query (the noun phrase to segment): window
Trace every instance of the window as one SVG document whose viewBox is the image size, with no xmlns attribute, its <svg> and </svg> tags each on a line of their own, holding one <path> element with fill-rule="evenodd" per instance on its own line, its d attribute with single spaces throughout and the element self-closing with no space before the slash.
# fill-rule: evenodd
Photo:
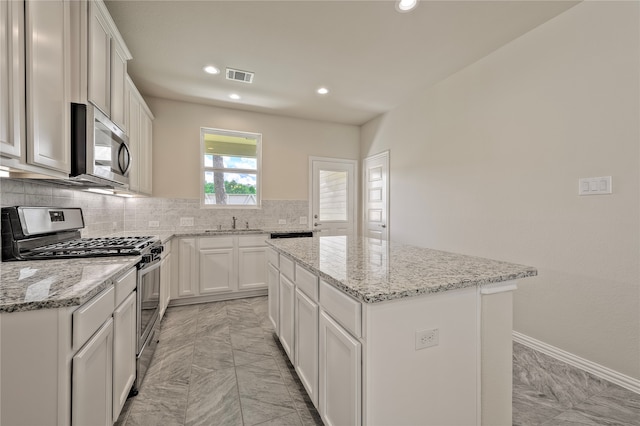
<svg viewBox="0 0 640 426">
<path fill-rule="evenodd" d="M 347 221 L 347 208 L 348 198 L 347 189 L 348 173 L 344 171 L 319 170 L 319 219 L 322 221 Z"/>
<path fill-rule="evenodd" d="M 201 201 L 204 206 L 224 208 L 228 207 L 241 208 L 239 207 L 254 208 L 260 207 L 261 134 L 206 128 L 201 128 L 201 145 L 202 165 L 201 182 L 202 186 Z"/>
</svg>

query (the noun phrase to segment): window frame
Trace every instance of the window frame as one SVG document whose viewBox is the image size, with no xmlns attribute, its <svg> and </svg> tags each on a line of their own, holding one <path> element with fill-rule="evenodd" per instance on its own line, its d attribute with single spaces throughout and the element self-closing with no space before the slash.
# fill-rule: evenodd
<svg viewBox="0 0 640 426">
<path fill-rule="evenodd" d="M 199 151 L 200 171 L 200 204 L 202 208 L 225 209 L 261 209 L 262 167 L 262 134 L 242 131 L 238 131 L 206 127 L 201 127 L 200 134 L 200 147 Z M 224 136 L 243 137 L 250 137 L 256 139 L 256 169 L 221 168 L 205 167 L 205 163 L 204 159 L 206 154 L 205 138 L 205 134 L 215 134 Z M 229 204 L 222 205 L 218 204 L 206 204 L 205 189 L 205 171 L 219 171 L 224 173 L 247 174 L 256 174 L 256 205 Z"/>
</svg>

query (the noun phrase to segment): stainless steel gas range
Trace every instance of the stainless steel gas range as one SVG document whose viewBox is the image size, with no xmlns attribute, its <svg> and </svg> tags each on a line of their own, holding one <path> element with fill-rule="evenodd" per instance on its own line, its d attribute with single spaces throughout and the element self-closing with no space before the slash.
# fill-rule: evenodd
<svg viewBox="0 0 640 426">
<path fill-rule="evenodd" d="M 157 342 L 156 334 L 159 326 L 160 259 L 163 247 L 160 238 L 149 236 L 81 238 L 80 230 L 84 228 L 84 218 L 81 208 L 33 207 L 3 207 L 1 213 L 2 261 L 13 261 L 122 256 L 142 256 L 137 266 L 137 377 L 132 391 L 134 395 L 141 383 L 153 356 Z"/>
</svg>

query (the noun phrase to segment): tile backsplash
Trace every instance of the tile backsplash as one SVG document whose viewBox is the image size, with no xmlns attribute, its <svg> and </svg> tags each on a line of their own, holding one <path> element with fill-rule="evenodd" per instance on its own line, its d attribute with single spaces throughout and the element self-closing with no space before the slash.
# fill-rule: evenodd
<svg viewBox="0 0 640 426">
<path fill-rule="evenodd" d="M 248 222 L 250 228 L 287 229 L 305 229 L 309 226 L 299 224 L 299 218 L 308 216 L 308 200 L 263 200 L 261 209 L 223 209 L 201 208 L 199 199 L 134 198 L 127 199 L 113 196 L 96 194 L 84 191 L 57 186 L 35 180 L 1 178 L 0 183 L 0 206 L 36 206 L 81 207 L 85 220 L 85 228 L 82 232 L 83 237 L 92 237 L 124 232 L 150 233 L 160 231 L 193 231 L 216 229 L 219 225 L 224 229 L 231 229 L 233 216 L 237 217 L 237 227 L 244 228 Z M 180 226 L 181 218 L 193 218 L 193 226 Z M 148 222 L 157 222 L 158 227 L 150 227 Z M 285 225 L 278 224 L 281 219 L 286 221 Z"/>
<path fill-rule="evenodd" d="M 82 237 L 90 237 L 101 236 L 124 231 L 124 217 L 125 199 L 113 196 L 108 196 L 42 183 L 36 180 L 1 178 L 0 183 L 0 203 L 2 207 L 9 206 L 33 206 L 78 207 L 82 208 L 86 226 L 82 232 Z"/>
<path fill-rule="evenodd" d="M 308 200 L 263 200 L 261 209 L 224 209 L 200 208 L 200 199 L 131 198 L 126 200 L 124 221 L 126 231 L 151 231 L 155 230 L 168 231 L 184 231 L 217 229 L 218 225 L 225 229 L 231 229 L 233 221 L 232 217 L 237 217 L 237 228 L 245 228 L 247 223 L 250 228 L 289 229 L 307 228 L 308 225 L 300 225 L 299 218 L 308 216 Z M 181 218 L 193 218 L 193 226 L 181 226 Z M 158 228 L 149 228 L 149 222 L 158 221 Z M 279 225 L 279 219 L 285 220 L 287 224 Z"/>
</svg>

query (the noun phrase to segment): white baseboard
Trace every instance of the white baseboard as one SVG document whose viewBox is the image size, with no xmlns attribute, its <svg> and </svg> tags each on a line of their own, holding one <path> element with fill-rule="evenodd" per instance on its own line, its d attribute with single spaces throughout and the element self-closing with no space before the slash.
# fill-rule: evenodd
<svg viewBox="0 0 640 426">
<path fill-rule="evenodd" d="M 611 382 L 636 393 L 640 394 L 640 380 L 631 377 L 591 361 L 585 359 L 553 346 L 518 332 L 512 331 L 513 341 L 524 345 L 535 350 L 545 354 L 555 359 L 587 372 L 597 377 Z"/>
</svg>

